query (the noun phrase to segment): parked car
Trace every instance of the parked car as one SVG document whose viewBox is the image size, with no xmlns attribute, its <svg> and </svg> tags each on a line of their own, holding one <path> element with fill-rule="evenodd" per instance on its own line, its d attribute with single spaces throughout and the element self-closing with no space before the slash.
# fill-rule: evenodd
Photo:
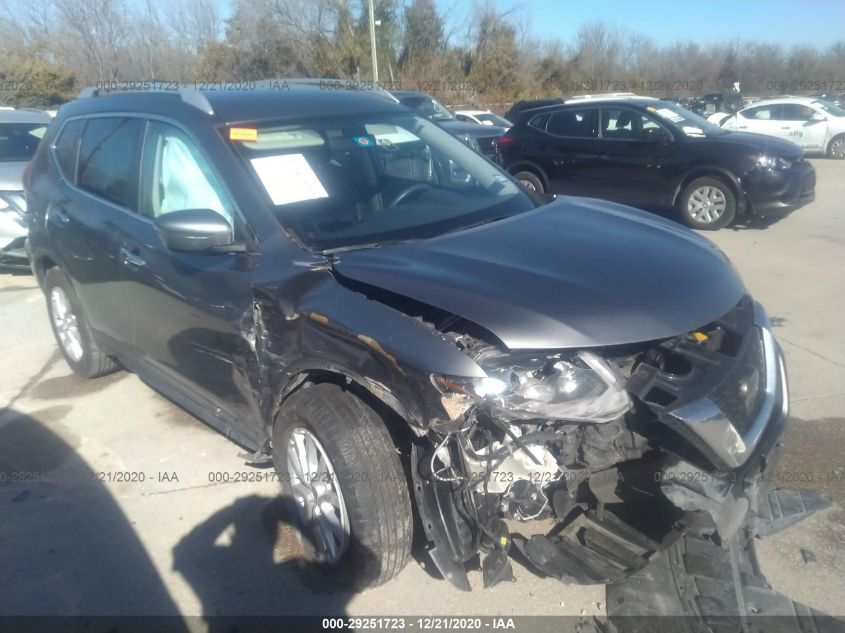
<svg viewBox="0 0 845 633">
<path fill-rule="evenodd" d="M 491 126 L 495 125 L 506 129 L 512 126 L 512 122 L 488 110 L 457 110 L 454 114 L 458 120 L 477 124 Z"/>
<path fill-rule="evenodd" d="M 675 210 L 685 223 L 696 229 L 718 229 L 728 224 L 738 215 L 748 217 L 790 212 L 815 199 L 815 170 L 803 156 L 803 150 L 792 142 L 750 134 L 728 132 L 673 103 L 644 97 L 577 99 L 526 112 L 498 142 L 499 162 L 526 188 L 547 193 L 592 196 L 653 210 Z"/>
<path fill-rule="evenodd" d="M 689 105 L 691 111 L 704 117 L 717 113 L 724 113 L 731 114 L 736 112 L 743 107 L 744 103 L 742 97 L 738 91 L 729 91 L 727 92 L 711 93 L 695 97 Z"/>
<path fill-rule="evenodd" d="M 436 99 L 423 93 L 411 91 L 396 90 L 390 93 L 403 105 L 413 110 L 422 116 L 436 123 L 464 142 L 489 158 L 494 158 L 496 149 L 495 142 L 507 129 L 496 125 L 481 125 L 460 120 L 447 108 Z"/>
<path fill-rule="evenodd" d="M 520 114 L 527 110 L 565 102 L 565 98 L 545 98 L 543 99 L 522 100 L 513 104 L 509 110 L 504 115 L 505 119 L 514 122 L 518 120 Z"/>
<path fill-rule="evenodd" d="M 788 397 L 784 361 L 762 306 L 752 300 L 729 261 L 711 242 L 678 225 L 632 208 L 594 199 L 542 197 L 523 191 L 508 175 L 426 118 L 374 93 L 332 92 L 288 80 L 290 89 L 237 92 L 156 91 L 102 95 L 90 89 L 62 108 L 39 148 L 27 176 L 30 263 L 42 289 L 59 350 L 76 374 L 95 378 L 122 366 L 250 451 L 249 463 L 272 463 L 317 563 L 342 570 L 361 585 L 383 583 L 404 567 L 411 544 L 413 498 L 434 564 L 457 587 L 469 589 L 465 566 L 481 552 L 485 586 L 510 577 L 512 543 L 531 567 L 566 581 L 592 584 L 625 578 L 646 565 L 696 521 L 710 521 L 712 539 L 730 540 L 766 493 L 763 481 L 787 422 Z M 556 529 L 529 537 L 512 536 L 507 523 L 549 519 Z M 568 124 L 587 125 L 592 114 L 584 110 Z M 656 115 L 671 120 L 687 114 L 672 111 Z"/>
<path fill-rule="evenodd" d="M 23 192 L 22 175 L 25 166 L 35 153 L 39 143 L 51 120 L 46 113 L 35 110 L 5 108 L 0 111 L 0 266 L 6 269 L 28 269 L 27 259 L 24 247 L 27 231 L 25 219 L 26 204 Z"/>
<path fill-rule="evenodd" d="M 790 97 L 759 102 L 724 119 L 719 123 L 723 129 L 750 132 L 790 140 L 809 152 L 820 152 L 834 158 L 845 158 L 845 109 L 826 101 L 812 98 Z"/>
</svg>

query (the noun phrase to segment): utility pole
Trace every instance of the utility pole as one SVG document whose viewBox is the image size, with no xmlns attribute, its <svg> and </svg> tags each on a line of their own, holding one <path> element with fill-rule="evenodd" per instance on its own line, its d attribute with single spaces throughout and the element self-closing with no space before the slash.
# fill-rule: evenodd
<svg viewBox="0 0 845 633">
<path fill-rule="evenodd" d="M 372 63 L 373 71 L 373 82 L 379 82 L 378 73 L 378 69 L 376 45 L 375 30 L 374 7 L 374 0 L 368 0 L 370 34 Z"/>
</svg>

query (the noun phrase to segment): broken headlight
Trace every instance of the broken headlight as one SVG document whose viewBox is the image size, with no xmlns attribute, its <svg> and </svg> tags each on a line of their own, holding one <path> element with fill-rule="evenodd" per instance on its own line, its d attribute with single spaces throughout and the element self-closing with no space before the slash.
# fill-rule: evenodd
<svg viewBox="0 0 845 633">
<path fill-rule="evenodd" d="M 444 395 L 444 406 L 449 413 L 461 413 L 475 402 L 486 401 L 498 416 L 515 419 L 552 419 L 594 422 L 606 422 L 617 418 L 630 408 L 631 402 L 620 377 L 610 364 L 594 353 L 583 351 L 568 357 L 560 354 L 520 359 L 501 357 L 482 365 L 488 375 L 482 378 L 460 379 L 432 375 L 432 381 Z"/>
</svg>

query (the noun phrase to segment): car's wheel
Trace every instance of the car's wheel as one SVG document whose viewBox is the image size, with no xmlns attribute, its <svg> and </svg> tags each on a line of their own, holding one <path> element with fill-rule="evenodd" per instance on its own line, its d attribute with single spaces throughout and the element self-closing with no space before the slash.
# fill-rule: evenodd
<svg viewBox="0 0 845 633">
<path fill-rule="evenodd" d="M 381 417 L 360 398 L 334 384 L 321 383 L 294 392 L 285 402 L 276 420 L 273 431 L 273 452 L 274 462 L 284 493 L 296 508 L 299 528 L 304 538 L 303 544 L 316 562 L 330 571 L 338 570 L 356 588 L 379 585 L 392 578 L 404 567 L 409 555 L 412 536 L 412 514 L 407 482 L 396 448 Z"/>
<path fill-rule="evenodd" d="M 118 367 L 115 360 L 101 351 L 93 337 L 92 333 L 83 313 L 62 271 L 56 266 L 46 272 L 44 289 L 47 301 L 48 314 L 53 332 L 62 354 L 68 364 L 75 373 L 86 378 L 94 378 L 115 371 Z"/>
<path fill-rule="evenodd" d="M 841 159 L 845 159 L 845 133 L 834 138 L 829 142 L 827 150 L 827 155 L 832 158 Z"/>
<path fill-rule="evenodd" d="M 519 185 L 528 190 L 540 193 L 544 193 L 543 183 L 537 175 L 528 171 L 520 171 L 515 174 L 514 178 Z"/>
<path fill-rule="evenodd" d="M 692 228 L 703 230 L 715 230 L 726 226 L 734 219 L 736 212 L 736 198 L 729 186 L 724 182 L 718 179 L 710 177 L 703 177 L 695 179 L 685 187 L 678 199 L 678 209 L 684 222 Z"/>
</svg>

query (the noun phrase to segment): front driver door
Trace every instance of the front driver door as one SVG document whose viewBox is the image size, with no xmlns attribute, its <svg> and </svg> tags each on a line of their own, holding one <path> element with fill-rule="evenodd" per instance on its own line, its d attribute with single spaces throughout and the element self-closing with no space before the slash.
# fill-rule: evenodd
<svg viewBox="0 0 845 633">
<path fill-rule="evenodd" d="M 787 132 L 787 138 L 800 145 L 803 149 L 811 151 L 823 149 L 827 128 L 826 116 L 819 113 L 811 106 L 798 103 L 789 103 L 782 106 L 780 123 Z"/>
<path fill-rule="evenodd" d="M 122 246 L 126 254 L 135 347 L 138 353 L 161 377 L 215 416 L 210 421 L 227 432 L 233 425 L 249 439 L 260 441 L 262 437 L 259 409 L 253 390 L 256 367 L 255 352 L 250 343 L 253 303 L 251 272 L 255 259 L 254 254 L 230 252 L 173 252 L 164 246 L 154 227 L 155 219 L 165 214 L 188 209 L 211 209 L 223 215 L 231 224 L 236 238 L 243 230 L 231 198 L 197 144 L 185 130 L 165 122 L 151 121 L 148 125 L 142 158 L 140 211 L 131 236 Z"/>
</svg>

